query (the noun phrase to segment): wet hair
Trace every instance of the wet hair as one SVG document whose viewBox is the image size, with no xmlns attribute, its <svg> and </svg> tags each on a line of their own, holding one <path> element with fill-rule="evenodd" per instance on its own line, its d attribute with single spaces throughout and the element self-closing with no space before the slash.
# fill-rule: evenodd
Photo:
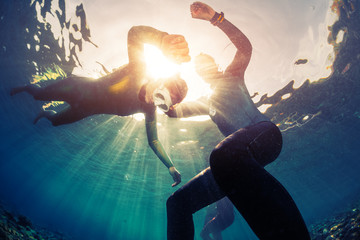
<svg viewBox="0 0 360 240">
<path fill-rule="evenodd" d="M 170 92 L 173 103 L 174 104 L 180 103 L 186 96 L 188 91 L 188 87 L 186 83 L 179 75 L 175 75 L 175 76 L 165 79 L 163 83 L 164 87 L 166 87 L 168 90 Z"/>
</svg>

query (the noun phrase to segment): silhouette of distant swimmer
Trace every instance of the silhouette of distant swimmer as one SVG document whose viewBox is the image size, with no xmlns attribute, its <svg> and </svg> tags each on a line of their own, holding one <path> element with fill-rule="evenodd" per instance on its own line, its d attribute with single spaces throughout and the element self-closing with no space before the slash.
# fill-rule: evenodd
<svg viewBox="0 0 360 240">
<path fill-rule="evenodd" d="M 195 102 L 177 104 L 167 114 L 173 117 L 184 117 L 208 114 L 226 138 L 217 145 L 210 155 L 210 166 L 192 179 L 169 197 L 167 203 L 167 212 L 168 224 L 167 237 L 172 240 L 177 239 L 186 240 L 194 238 L 194 227 L 192 214 L 206 206 L 227 196 L 247 222 L 259 239 L 275 240 L 305 240 L 310 239 L 307 228 L 295 203 L 287 191 L 264 167 L 275 160 L 281 152 L 282 144 L 282 136 L 279 128 L 257 109 L 250 96 L 245 84 L 244 74 L 251 57 L 252 47 L 247 37 L 236 27 L 225 18 L 223 13 L 217 13 L 209 6 L 200 2 L 195 2 L 190 7 L 192 18 L 205 20 L 220 28 L 229 38 L 237 49 L 234 59 L 224 73 L 220 72 L 213 58 L 205 54 L 199 55 L 195 60 L 196 71 L 213 89 L 212 95 L 208 98 L 202 98 Z M 210 239 L 210 232 L 202 232 L 203 239 Z"/>
<path fill-rule="evenodd" d="M 295 62 L 294 64 L 296 65 L 305 64 L 309 61 L 306 59 L 299 59 L 296 61 Z"/>
<path fill-rule="evenodd" d="M 112 114 L 120 116 L 126 116 L 142 112 L 145 116 L 145 122 L 148 142 L 153 151 L 168 169 L 174 181 L 173 187 L 181 182 L 181 175 L 174 166 L 170 158 L 163 147 L 157 136 L 156 113 L 156 106 L 166 112 L 173 105 L 182 101 L 187 93 L 187 86 L 184 80 L 176 76 L 166 79 L 161 79 L 157 81 L 153 81 L 145 75 L 145 65 L 143 61 L 143 50 L 145 42 L 159 47 L 166 56 L 173 61 L 180 63 L 185 62 L 190 60 L 188 46 L 183 36 L 177 35 L 169 34 L 147 26 L 135 26 L 130 29 L 128 33 L 128 47 L 129 63 L 123 66 L 111 73 L 98 79 L 75 76 L 71 76 L 65 79 L 56 81 L 44 87 L 37 84 L 32 84 L 15 88 L 11 92 L 11 96 L 22 92 L 26 92 L 32 95 L 36 100 L 47 101 L 54 100 L 67 102 L 70 106 L 60 112 L 49 110 L 42 111 L 33 122 L 36 123 L 40 118 L 45 117 L 55 126 L 72 123 L 95 114 Z"/>
<path fill-rule="evenodd" d="M 206 240 L 223 240 L 221 232 L 223 231 L 230 226 L 231 226 L 234 221 L 235 216 L 234 215 L 234 211 L 233 206 L 230 200 L 226 197 L 225 197 L 220 200 L 216 202 L 216 207 L 215 211 L 211 211 L 211 209 L 210 208 L 206 216 L 204 226 L 200 234 L 203 239 Z M 210 235 L 212 235 L 212 238 L 210 238 Z"/>
</svg>

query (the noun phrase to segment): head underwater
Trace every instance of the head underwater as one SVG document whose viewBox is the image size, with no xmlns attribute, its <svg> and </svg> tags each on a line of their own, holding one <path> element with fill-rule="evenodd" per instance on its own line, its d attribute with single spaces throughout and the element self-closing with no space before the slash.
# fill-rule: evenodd
<svg viewBox="0 0 360 240">
<path fill-rule="evenodd" d="M 180 74 L 177 74 L 173 76 L 165 79 L 162 79 L 162 83 L 158 89 L 157 87 L 153 93 L 153 100 L 155 105 L 165 112 L 168 112 L 173 105 L 180 103 L 184 99 L 187 94 L 188 88 L 186 83 L 180 76 Z"/>
<path fill-rule="evenodd" d="M 155 90 L 153 93 L 153 97 L 154 105 L 158 107 L 160 109 L 165 112 L 167 112 L 169 111 L 171 106 L 173 105 L 170 93 L 168 89 L 163 86 L 160 87 L 155 89 Z"/>
</svg>

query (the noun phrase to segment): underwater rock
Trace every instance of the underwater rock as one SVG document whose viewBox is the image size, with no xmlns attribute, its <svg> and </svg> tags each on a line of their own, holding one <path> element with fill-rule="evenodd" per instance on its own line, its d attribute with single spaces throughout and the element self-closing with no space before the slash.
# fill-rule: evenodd
<svg viewBox="0 0 360 240">
<path fill-rule="evenodd" d="M 309 228 L 311 235 L 311 239 L 316 240 L 329 240 L 333 239 L 340 240 L 356 240 L 360 239 L 360 207 L 356 207 L 346 212 L 341 213 L 337 215 L 324 220 L 316 224 L 311 225 Z"/>
<path fill-rule="evenodd" d="M 22 215 L 18 215 L 14 214 L 7 210 L 2 206 L 0 206 L 0 240 L 35 240 L 33 239 L 41 240 L 66 240 L 70 238 L 60 233 L 36 226 L 26 217 Z"/>
<path fill-rule="evenodd" d="M 22 226 L 25 227 L 32 227 L 32 223 L 31 222 L 27 217 L 20 215 L 18 218 L 18 219 L 17 223 Z"/>
</svg>

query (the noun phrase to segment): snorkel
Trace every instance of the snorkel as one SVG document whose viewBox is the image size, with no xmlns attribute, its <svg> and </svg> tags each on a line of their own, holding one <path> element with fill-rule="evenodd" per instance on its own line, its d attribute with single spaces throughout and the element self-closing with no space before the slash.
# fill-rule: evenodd
<svg viewBox="0 0 360 240">
<path fill-rule="evenodd" d="M 160 87 L 155 89 L 153 93 L 153 99 L 154 105 L 158 107 L 160 109 L 165 112 L 167 112 L 169 111 L 171 106 L 173 105 L 170 93 L 168 89 L 163 86 Z"/>
</svg>

